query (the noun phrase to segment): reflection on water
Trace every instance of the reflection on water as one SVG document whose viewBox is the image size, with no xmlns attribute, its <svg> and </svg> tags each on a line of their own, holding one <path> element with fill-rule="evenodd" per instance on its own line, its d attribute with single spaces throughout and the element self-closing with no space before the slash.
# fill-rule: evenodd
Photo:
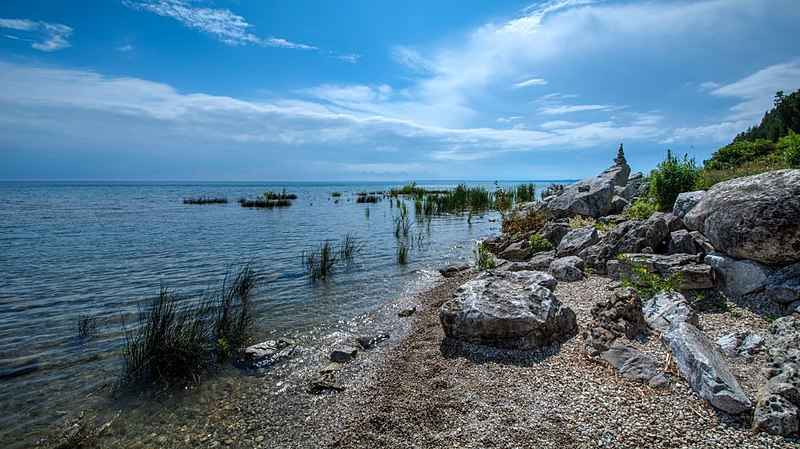
<svg viewBox="0 0 800 449">
<path fill-rule="evenodd" d="M 499 221 L 496 212 L 471 219 L 449 216 L 413 223 L 414 242 L 408 266 L 397 265 L 393 218 L 397 211 L 388 199 L 374 204 L 356 204 L 355 192 L 385 190 L 397 184 L 273 184 L 227 183 L 175 184 L 0 183 L 4 206 L 0 211 L 0 403 L 5 411 L 0 418 L 0 440 L 5 448 L 23 447 L 66 412 L 74 412 L 77 400 L 84 407 L 119 373 L 119 352 L 123 340 L 122 319 L 130 322 L 140 303 L 156 294 L 162 285 L 186 294 L 198 294 L 218 285 L 229 268 L 247 261 L 268 280 L 255 294 L 258 336 L 291 335 L 303 339 L 308 347 L 345 327 L 350 320 L 369 312 L 407 290 L 430 284 L 436 277 L 434 270 L 447 262 L 471 259 L 471 241 L 497 231 Z M 328 281 L 312 285 L 305 275 L 300 254 L 327 239 L 340 240 L 349 232 L 364 243 L 362 252 L 350 266 L 339 268 Z M 299 196 L 291 207 L 266 210 L 242 208 L 235 202 L 241 197 L 256 197 L 266 190 L 285 188 Z M 198 195 L 226 196 L 230 203 L 214 205 L 184 205 L 181 198 Z M 81 315 L 96 318 L 97 332 L 93 338 L 78 338 L 78 320 Z M 450 188 L 454 183 L 426 183 L 426 187 Z M 343 192 L 340 198 L 330 197 L 334 191 Z M 491 190 L 494 184 L 482 183 Z"/>
</svg>

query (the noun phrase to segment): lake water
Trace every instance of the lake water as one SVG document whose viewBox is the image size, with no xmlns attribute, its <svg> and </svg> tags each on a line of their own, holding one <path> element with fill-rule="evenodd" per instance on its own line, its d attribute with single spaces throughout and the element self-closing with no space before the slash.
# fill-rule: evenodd
<svg viewBox="0 0 800 449">
<path fill-rule="evenodd" d="M 124 342 L 123 321 L 132 322 L 139 307 L 164 286 L 186 295 L 197 295 L 219 284 L 229 269 L 247 261 L 264 279 L 255 295 L 257 336 L 286 335 L 323 339 L 343 324 L 398 297 L 436 282 L 436 269 L 450 262 L 471 260 L 474 240 L 499 231 L 499 214 L 494 212 L 475 217 L 443 216 L 413 224 L 413 242 L 408 265 L 397 264 L 394 217 L 399 210 L 388 199 L 372 204 L 356 204 L 356 191 L 385 191 L 399 183 L 281 183 L 7 183 L 0 184 L 0 296 L 0 447 L 25 447 L 67 413 L 72 413 L 114 381 L 120 370 L 120 351 Z M 352 265 L 338 269 L 328 281 L 311 283 L 301 262 L 301 254 L 328 239 L 339 241 L 349 232 L 363 243 L 363 249 Z M 236 200 L 241 197 L 255 198 L 267 190 L 278 191 L 285 188 L 299 197 L 291 207 L 268 210 L 241 208 Z M 219 205 L 184 205 L 181 198 L 203 195 L 225 196 L 230 203 Z M 77 322 L 82 315 L 96 318 L 97 332 L 93 338 L 78 338 Z M 439 189 L 454 187 L 457 182 L 432 182 L 419 185 Z M 493 190 L 496 184 L 467 182 Z M 330 197 L 336 191 L 343 193 L 339 199 Z"/>
</svg>

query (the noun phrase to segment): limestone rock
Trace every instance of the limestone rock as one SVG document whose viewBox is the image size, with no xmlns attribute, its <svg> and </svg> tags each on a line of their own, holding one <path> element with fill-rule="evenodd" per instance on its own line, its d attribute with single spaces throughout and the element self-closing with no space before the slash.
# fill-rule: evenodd
<svg viewBox="0 0 800 449">
<path fill-rule="evenodd" d="M 612 211 L 612 199 L 615 193 L 615 186 L 625 186 L 630 172 L 630 168 L 623 158 L 618 158 L 614 165 L 595 177 L 587 178 L 564 188 L 562 193 L 552 198 L 547 205 L 547 209 L 555 218 L 569 217 L 577 215 L 588 216 L 596 218 L 606 215 Z"/>
<path fill-rule="evenodd" d="M 734 297 L 740 297 L 760 290 L 764 288 L 771 273 L 769 268 L 759 263 L 748 260 L 738 260 L 722 254 L 716 253 L 705 255 L 704 261 L 714 269 L 720 282 L 723 292 L 729 296 Z"/>
<path fill-rule="evenodd" d="M 574 256 L 595 243 L 599 240 L 598 232 L 595 228 L 591 226 L 581 228 L 572 230 L 564 236 L 557 248 L 557 257 Z"/>
<path fill-rule="evenodd" d="M 531 349 L 568 339 L 577 332 L 576 314 L 557 299 L 551 290 L 539 283 L 542 278 L 530 272 L 505 272 L 487 271 L 460 287 L 452 299 L 444 304 L 440 311 L 440 320 L 447 337 L 469 342 L 504 348 L 521 349 Z"/>
<path fill-rule="evenodd" d="M 584 278 L 583 267 L 584 269 L 584 263 L 582 259 L 576 256 L 569 256 L 555 259 L 550 265 L 549 270 L 557 280 L 568 282 L 578 281 Z"/>
<path fill-rule="evenodd" d="M 651 386 L 658 387 L 666 385 L 668 382 L 665 376 L 659 369 L 656 360 L 651 356 L 640 351 L 634 347 L 629 345 L 615 344 L 612 347 L 600 354 L 600 358 L 608 363 L 617 370 L 622 377 L 627 379 L 650 384 Z"/>
<path fill-rule="evenodd" d="M 667 254 L 674 254 L 681 253 L 688 254 L 695 254 L 699 252 L 694 240 L 694 239 L 687 230 L 676 230 L 678 231 L 671 232 L 667 248 Z"/>
<path fill-rule="evenodd" d="M 470 265 L 466 264 L 451 264 L 439 270 L 439 272 L 443 277 L 448 278 L 453 277 L 461 273 L 470 269 Z"/>
<path fill-rule="evenodd" d="M 719 352 L 707 337 L 691 323 L 683 322 L 671 328 L 669 332 L 663 334 L 662 338 L 671 351 L 680 373 L 689 383 L 698 395 L 709 402 L 714 407 L 731 414 L 738 414 L 748 411 L 753 405 L 740 386 Z"/>
<path fill-rule="evenodd" d="M 563 237 L 569 233 L 571 229 L 568 222 L 552 221 L 545 224 L 539 234 L 553 245 L 553 247 L 558 247 Z"/>
<path fill-rule="evenodd" d="M 751 357 L 760 351 L 765 339 L 758 334 L 754 334 L 748 331 L 740 331 L 722 336 L 717 340 L 717 344 L 723 353 L 730 357 L 736 357 L 740 356 L 747 357 Z"/>
<path fill-rule="evenodd" d="M 665 333 L 674 327 L 683 323 L 698 324 L 698 319 L 696 314 L 687 301 L 684 296 L 676 292 L 661 292 L 646 301 L 643 307 L 643 311 L 644 319 L 651 328 L 660 332 Z"/>
<path fill-rule="evenodd" d="M 789 304 L 794 302 L 800 300 L 800 262 L 792 265 L 785 267 L 769 275 L 765 283 L 764 289 L 770 299 L 783 304 Z"/>
<path fill-rule="evenodd" d="M 262 369 L 267 368 L 275 364 L 292 356 L 296 348 L 296 344 L 293 341 L 285 339 L 279 339 L 275 340 L 270 340 L 247 347 L 242 353 L 242 358 L 237 362 L 245 367 L 255 369 Z"/>
<path fill-rule="evenodd" d="M 752 260 L 767 264 L 786 264 L 800 261 L 800 170 L 779 170 L 752 176 L 734 179 L 714 185 L 687 214 L 684 220 L 688 228 L 702 232 L 718 251 L 735 258 Z"/>
<path fill-rule="evenodd" d="M 706 192 L 707 191 L 702 191 L 685 192 L 678 194 L 673 207 L 673 214 L 680 218 L 684 218 L 690 210 L 702 200 Z"/>
<path fill-rule="evenodd" d="M 528 262 L 529 266 L 534 270 L 541 271 L 547 271 L 550 265 L 555 258 L 555 251 L 548 251 L 535 254 Z"/>
<path fill-rule="evenodd" d="M 499 253 L 499 257 L 506 260 L 519 262 L 527 260 L 531 255 L 531 249 L 528 244 L 527 240 L 524 239 L 519 241 L 512 243 L 506 247 L 503 251 Z"/>
</svg>

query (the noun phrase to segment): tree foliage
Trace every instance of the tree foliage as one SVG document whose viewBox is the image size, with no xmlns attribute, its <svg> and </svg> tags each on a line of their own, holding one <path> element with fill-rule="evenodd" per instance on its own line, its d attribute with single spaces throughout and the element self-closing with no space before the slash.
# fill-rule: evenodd
<svg viewBox="0 0 800 449">
<path fill-rule="evenodd" d="M 695 183 L 698 177 L 700 171 L 696 165 L 694 159 L 690 159 L 686 154 L 681 160 L 668 149 L 666 157 L 651 173 L 650 180 L 650 196 L 656 203 L 659 210 L 664 211 L 671 210 L 677 197 L 680 193 L 694 190 Z"/>
</svg>

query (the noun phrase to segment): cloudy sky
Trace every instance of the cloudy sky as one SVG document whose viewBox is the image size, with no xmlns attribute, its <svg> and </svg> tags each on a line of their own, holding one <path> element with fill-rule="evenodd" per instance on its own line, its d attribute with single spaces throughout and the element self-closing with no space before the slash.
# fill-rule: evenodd
<svg viewBox="0 0 800 449">
<path fill-rule="evenodd" d="M 251 180 L 563 179 L 587 176 L 608 165 L 621 141 L 635 170 L 650 170 L 669 148 L 702 160 L 744 128 L 757 123 L 777 92 L 800 89 L 800 53 L 797 49 L 796 24 L 800 22 L 797 0 L 607 1 L 580 0 L 516 1 L 438 0 L 377 1 L 135 0 L 59 1 L 55 0 L 6 0 L 0 3 L 0 179 Z"/>
</svg>

